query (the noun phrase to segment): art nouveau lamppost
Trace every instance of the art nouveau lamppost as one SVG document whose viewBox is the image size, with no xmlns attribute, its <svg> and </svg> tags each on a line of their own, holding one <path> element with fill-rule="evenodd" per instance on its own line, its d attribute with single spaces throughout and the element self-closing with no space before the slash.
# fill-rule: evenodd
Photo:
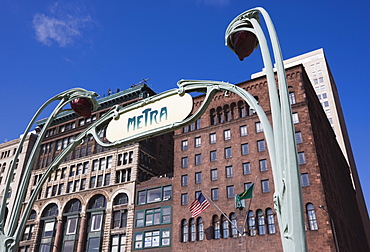
<svg viewBox="0 0 370 252">
<path fill-rule="evenodd" d="M 16 251 L 19 242 L 25 226 L 25 223 L 32 209 L 33 204 L 39 191 L 46 180 L 55 167 L 55 165 L 42 175 L 41 182 L 27 203 L 25 209 L 22 213 L 22 209 L 31 175 L 32 168 L 36 158 L 37 152 L 49 126 L 68 103 L 71 103 L 71 107 L 78 114 L 85 117 L 91 116 L 91 112 L 97 109 L 98 105 L 94 97 L 98 96 L 96 93 L 79 88 L 75 88 L 61 93 L 53 97 L 43 104 L 35 114 L 29 123 L 20 141 L 19 146 L 16 151 L 13 161 L 9 169 L 3 196 L 0 203 L 0 251 Z M 18 192 L 12 211 L 6 214 L 7 197 L 4 195 L 10 190 L 11 177 L 16 167 L 17 160 L 27 136 L 41 112 L 54 101 L 60 101 L 48 118 L 35 143 L 25 167 L 22 177 L 18 186 Z M 7 224 L 8 228 L 5 228 L 5 221 Z M 79 143 L 74 142 L 74 146 Z M 58 164 L 62 161 L 58 160 Z"/>
<path fill-rule="evenodd" d="M 273 146 L 269 145 L 270 153 L 275 152 L 271 158 L 275 189 L 274 198 L 274 206 L 277 214 L 283 247 L 284 251 L 307 251 L 303 210 L 299 165 L 298 166 L 294 129 L 285 72 L 280 47 L 274 26 L 268 13 L 262 8 L 258 7 L 244 12 L 238 16 L 231 22 L 227 28 L 225 36 L 226 44 L 241 60 L 249 56 L 258 45 L 260 47 L 268 84 L 274 139 Z M 278 85 L 275 81 L 269 46 L 259 21 L 261 15 L 264 19 L 267 29 L 268 36 L 270 40 L 277 71 Z"/>
</svg>

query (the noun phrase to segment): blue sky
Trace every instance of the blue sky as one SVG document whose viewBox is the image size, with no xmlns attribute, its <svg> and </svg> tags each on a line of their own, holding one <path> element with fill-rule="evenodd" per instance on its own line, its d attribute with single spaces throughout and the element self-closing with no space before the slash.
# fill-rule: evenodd
<svg viewBox="0 0 370 252">
<path fill-rule="evenodd" d="M 149 77 L 148 85 L 158 93 L 176 87 L 176 82 L 181 79 L 199 79 L 220 80 L 236 83 L 250 79 L 250 75 L 262 69 L 261 55 L 257 50 L 242 63 L 224 44 L 224 33 L 229 22 L 243 11 L 259 6 L 264 7 L 270 14 L 277 30 L 284 58 L 290 58 L 320 48 L 324 49 L 338 89 L 360 177 L 368 206 L 370 206 L 370 184 L 367 180 L 370 176 L 368 148 L 370 123 L 368 94 L 370 90 L 367 75 L 370 71 L 370 35 L 368 31 L 370 7 L 370 0 L 305 1 L 205 0 L 148 0 L 124 1 L 120 0 L 102 1 L 53 1 L 47 0 L 23 1 L 1 0 L 0 5 L 0 78 L 2 96 L 0 100 L 0 142 L 18 138 L 39 106 L 45 101 L 56 94 L 73 87 L 81 87 L 95 91 L 102 96 L 110 89 L 125 89 Z"/>
</svg>

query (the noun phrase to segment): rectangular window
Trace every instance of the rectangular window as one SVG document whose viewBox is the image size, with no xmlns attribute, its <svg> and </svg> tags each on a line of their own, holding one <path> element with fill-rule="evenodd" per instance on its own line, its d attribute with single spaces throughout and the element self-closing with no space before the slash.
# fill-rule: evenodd
<svg viewBox="0 0 370 252">
<path fill-rule="evenodd" d="M 301 166 L 301 164 L 305 164 L 306 163 L 305 156 L 304 152 L 299 152 L 298 155 L 298 162 Z"/>
<path fill-rule="evenodd" d="M 184 140 L 183 142 L 182 140 L 182 149 L 183 151 L 188 150 L 188 140 Z"/>
<path fill-rule="evenodd" d="M 309 177 L 307 173 L 303 173 L 302 175 L 301 173 L 301 181 L 302 187 L 305 187 L 310 185 L 309 181 Z"/>
<path fill-rule="evenodd" d="M 295 124 L 299 123 L 299 120 L 298 113 L 293 113 L 292 115 L 293 123 Z"/>
<path fill-rule="evenodd" d="M 217 151 L 215 150 L 213 151 L 211 151 L 210 154 L 210 161 L 213 162 L 217 161 Z"/>
<path fill-rule="evenodd" d="M 102 225 L 103 215 L 101 214 L 94 214 L 96 215 L 92 215 L 91 226 L 91 230 L 89 231 L 95 232 L 100 230 Z"/>
<path fill-rule="evenodd" d="M 195 199 L 199 199 L 198 198 L 201 193 L 201 191 L 196 191 L 195 194 Z"/>
<path fill-rule="evenodd" d="M 234 186 L 233 185 L 231 186 L 227 186 L 227 198 L 234 198 L 235 194 L 234 193 Z"/>
<path fill-rule="evenodd" d="M 229 128 L 228 130 L 224 130 L 224 140 L 230 140 L 231 138 L 231 132 Z"/>
<path fill-rule="evenodd" d="M 80 190 L 84 190 L 86 187 L 86 178 L 84 178 L 81 180 L 80 189 Z"/>
<path fill-rule="evenodd" d="M 241 153 L 242 155 L 246 155 L 249 154 L 249 147 L 247 142 L 246 144 L 242 144 L 241 147 Z"/>
<path fill-rule="evenodd" d="M 70 172 L 69 176 L 71 177 L 75 175 L 76 168 L 75 165 L 71 165 L 73 166 L 70 166 Z"/>
<path fill-rule="evenodd" d="M 75 192 L 79 190 L 80 184 L 80 180 L 75 180 L 74 187 L 73 191 Z"/>
<path fill-rule="evenodd" d="M 149 209 L 145 211 L 145 226 L 149 226 L 162 224 L 161 223 L 161 217 L 160 219 L 161 213 L 161 208 L 157 208 L 155 209 Z"/>
<path fill-rule="evenodd" d="M 85 162 L 83 165 L 83 174 L 86 174 L 88 172 L 89 166 L 89 162 Z"/>
<path fill-rule="evenodd" d="M 268 169 L 267 164 L 267 160 L 265 159 L 261 160 L 259 160 L 260 171 L 263 172 L 263 171 L 267 171 Z"/>
<path fill-rule="evenodd" d="M 215 181 L 219 178 L 218 177 L 217 169 L 212 169 L 211 172 L 211 181 Z"/>
<path fill-rule="evenodd" d="M 181 180 L 181 185 L 183 186 L 187 186 L 188 184 L 188 175 L 182 175 Z"/>
<path fill-rule="evenodd" d="M 80 162 L 78 165 L 77 163 L 77 168 L 76 175 L 78 175 L 82 174 L 83 166 L 82 162 L 81 164 Z"/>
<path fill-rule="evenodd" d="M 67 193 L 69 193 L 73 191 L 73 181 L 69 181 L 71 182 L 68 182 Z"/>
<path fill-rule="evenodd" d="M 106 173 L 108 174 L 105 174 L 104 182 L 104 186 L 106 186 L 110 185 L 110 173 Z"/>
<path fill-rule="evenodd" d="M 157 202 L 161 201 L 161 197 L 162 189 L 160 186 L 159 188 L 155 188 L 148 190 L 147 191 L 147 203 L 150 203 Z"/>
<path fill-rule="evenodd" d="M 255 125 L 256 129 L 256 133 L 258 133 L 263 132 L 263 128 L 261 122 L 256 122 Z"/>
<path fill-rule="evenodd" d="M 58 193 L 58 195 L 61 195 L 63 191 L 64 186 L 63 182 L 62 184 L 59 184 Z"/>
<path fill-rule="evenodd" d="M 57 193 L 57 185 L 53 185 L 52 190 L 51 196 L 55 196 Z"/>
<path fill-rule="evenodd" d="M 245 125 L 241 126 L 240 127 L 240 136 L 246 136 L 247 134 L 247 126 Z"/>
<path fill-rule="evenodd" d="M 90 186 L 88 187 L 93 188 L 94 188 L 96 184 L 96 177 L 91 177 L 90 180 Z"/>
<path fill-rule="evenodd" d="M 247 182 L 249 183 L 244 183 L 244 190 L 248 190 L 252 184 L 252 182 Z"/>
<path fill-rule="evenodd" d="M 170 229 L 164 229 L 160 230 L 150 231 L 135 233 L 134 238 L 134 249 L 153 248 L 159 247 L 170 246 Z"/>
<path fill-rule="evenodd" d="M 196 137 L 195 140 L 195 148 L 201 147 L 201 137 Z"/>
<path fill-rule="evenodd" d="M 67 221 L 67 226 L 66 235 L 68 235 L 75 234 L 77 229 L 78 218 L 68 218 Z"/>
<path fill-rule="evenodd" d="M 172 196 L 172 186 L 170 185 L 168 186 L 164 186 L 163 189 L 163 201 L 169 200 Z"/>
<path fill-rule="evenodd" d="M 121 252 L 125 251 L 126 245 L 126 235 L 124 234 L 121 234 L 117 235 L 113 235 L 112 237 L 112 241 L 111 252 Z"/>
<path fill-rule="evenodd" d="M 212 144 L 216 143 L 216 133 L 211 133 L 209 136 L 210 140 L 210 144 Z"/>
<path fill-rule="evenodd" d="M 295 137 L 297 145 L 298 144 L 303 142 L 302 136 L 301 132 L 295 132 Z"/>
<path fill-rule="evenodd" d="M 211 189 L 211 199 L 214 200 L 218 200 L 218 188 L 215 188 Z"/>
<path fill-rule="evenodd" d="M 262 180 L 261 182 L 262 188 L 262 192 L 265 193 L 270 192 L 269 181 L 270 180 Z"/>
<path fill-rule="evenodd" d="M 184 168 L 188 167 L 188 157 L 183 157 L 181 161 L 181 167 Z"/>
<path fill-rule="evenodd" d="M 264 140 L 261 140 L 257 141 L 257 146 L 258 152 L 266 151 L 265 150 L 265 141 Z"/>
<path fill-rule="evenodd" d="M 195 182 L 196 184 L 200 184 L 202 181 L 202 173 L 201 172 L 197 172 L 196 174 L 195 172 Z"/>
<path fill-rule="evenodd" d="M 103 186 L 103 175 L 98 175 L 97 182 L 97 187 L 99 187 Z"/>
<path fill-rule="evenodd" d="M 290 105 L 295 104 L 296 103 L 295 94 L 294 92 L 289 92 L 289 97 Z"/>
<path fill-rule="evenodd" d="M 107 159 L 107 163 L 106 167 L 107 169 L 112 168 L 112 156 L 108 156 Z"/>
<path fill-rule="evenodd" d="M 181 195 L 181 205 L 187 205 L 188 203 L 188 194 L 186 193 L 182 194 Z"/>
<path fill-rule="evenodd" d="M 99 164 L 98 160 L 93 160 L 92 167 L 92 171 L 94 171 L 98 170 Z"/>
<path fill-rule="evenodd" d="M 233 177 L 233 167 L 231 166 L 226 166 L 225 169 L 226 178 L 230 178 Z"/>
<path fill-rule="evenodd" d="M 138 194 L 138 199 L 137 204 L 140 205 L 145 204 L 146 202 L 146 191 L 139 191 Z"/>
<path fill-rule="evenodd" d="M 106 162 L 105 158 L 101 158 L 99 161 L 99 170 L 104 170 L 105 168 Z"/>
<path fill-rule="evenodd" d="M 202 163 L 201 160 L 201 154 L 196 154 L 195 157 L 195 165 L 200 165 Z"/>
<path fill-rule="evenodd" d="M 243 170 L 243 174 L 246 175 L 251 174 L 250 163 L 248 162 L 249 163 L 244 163 L 242 164 Z"/>
<path fill-rule="evenodd" d="M 232 151 L 231 147 L 228 147 L 224 149 L 225 159 L 233 158 L 232 157 Z"/>
</svg>

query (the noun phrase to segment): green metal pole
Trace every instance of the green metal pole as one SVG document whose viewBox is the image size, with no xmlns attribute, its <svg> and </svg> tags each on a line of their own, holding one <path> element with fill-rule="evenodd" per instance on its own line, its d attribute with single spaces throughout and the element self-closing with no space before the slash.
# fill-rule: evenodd
<svg viewBox="0 0 370 252">
<path fill-rule="evenodd" d="M 242 13 L 236 17 L 229 25 L 226 31 L 226 44 L 234 52 L 232 37 L 233 34 L 239 31 L 244 31 L 251 32 L 256 35 L 261 49 L 262 57 L 265 67 L 269 89 L 273 126 L 276 163 L 272 166 L 275 187 L 274 200 L 275 209 L 277 213 L 283 249 L 290 252 L 301 251 L 307 251 L 307 247 L 304 224 L 302 194 L 301 189 L 299 165 L 297 159 L 297 154 L 293 124 L 284 67 L 282 59 L 280 47 L 274 26 L 267 12 L 262 8 L 255 8 Z M 276 90 L 277 84 L 275 80 L 269 50 L 264 33 L 259 23 L 259 14 L 261 14 L 265 21 L 269 37 L 271 41 L 274 58 L 277 66 L 277 74 L 279 82 L 279 95 Z"/>
</svg>

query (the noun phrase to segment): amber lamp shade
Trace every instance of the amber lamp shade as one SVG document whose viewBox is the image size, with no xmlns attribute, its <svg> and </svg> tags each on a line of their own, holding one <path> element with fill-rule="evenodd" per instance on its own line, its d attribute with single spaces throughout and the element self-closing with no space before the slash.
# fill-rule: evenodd
<svg viewBox="0 0 370 252">
<path fill-rule="evenodd" d="M 85 118 L 87 118 L 91 116 L 92 108 L 92 104 L 90 100 L 86 98 L 77 98 L 70 102 L 70 105 L 72 109 L 76 114 Z"/>
<path fill-rule="evenodd" d="M 243 62 L 244 58 L 249 56 L 257 46 L 257 38 L 255 34 L 251 32 L 247 31 L 239 31 L 232 34 L 232 39 L 234 48 L 233 48 L 239 59 Z"/>
</svg>

